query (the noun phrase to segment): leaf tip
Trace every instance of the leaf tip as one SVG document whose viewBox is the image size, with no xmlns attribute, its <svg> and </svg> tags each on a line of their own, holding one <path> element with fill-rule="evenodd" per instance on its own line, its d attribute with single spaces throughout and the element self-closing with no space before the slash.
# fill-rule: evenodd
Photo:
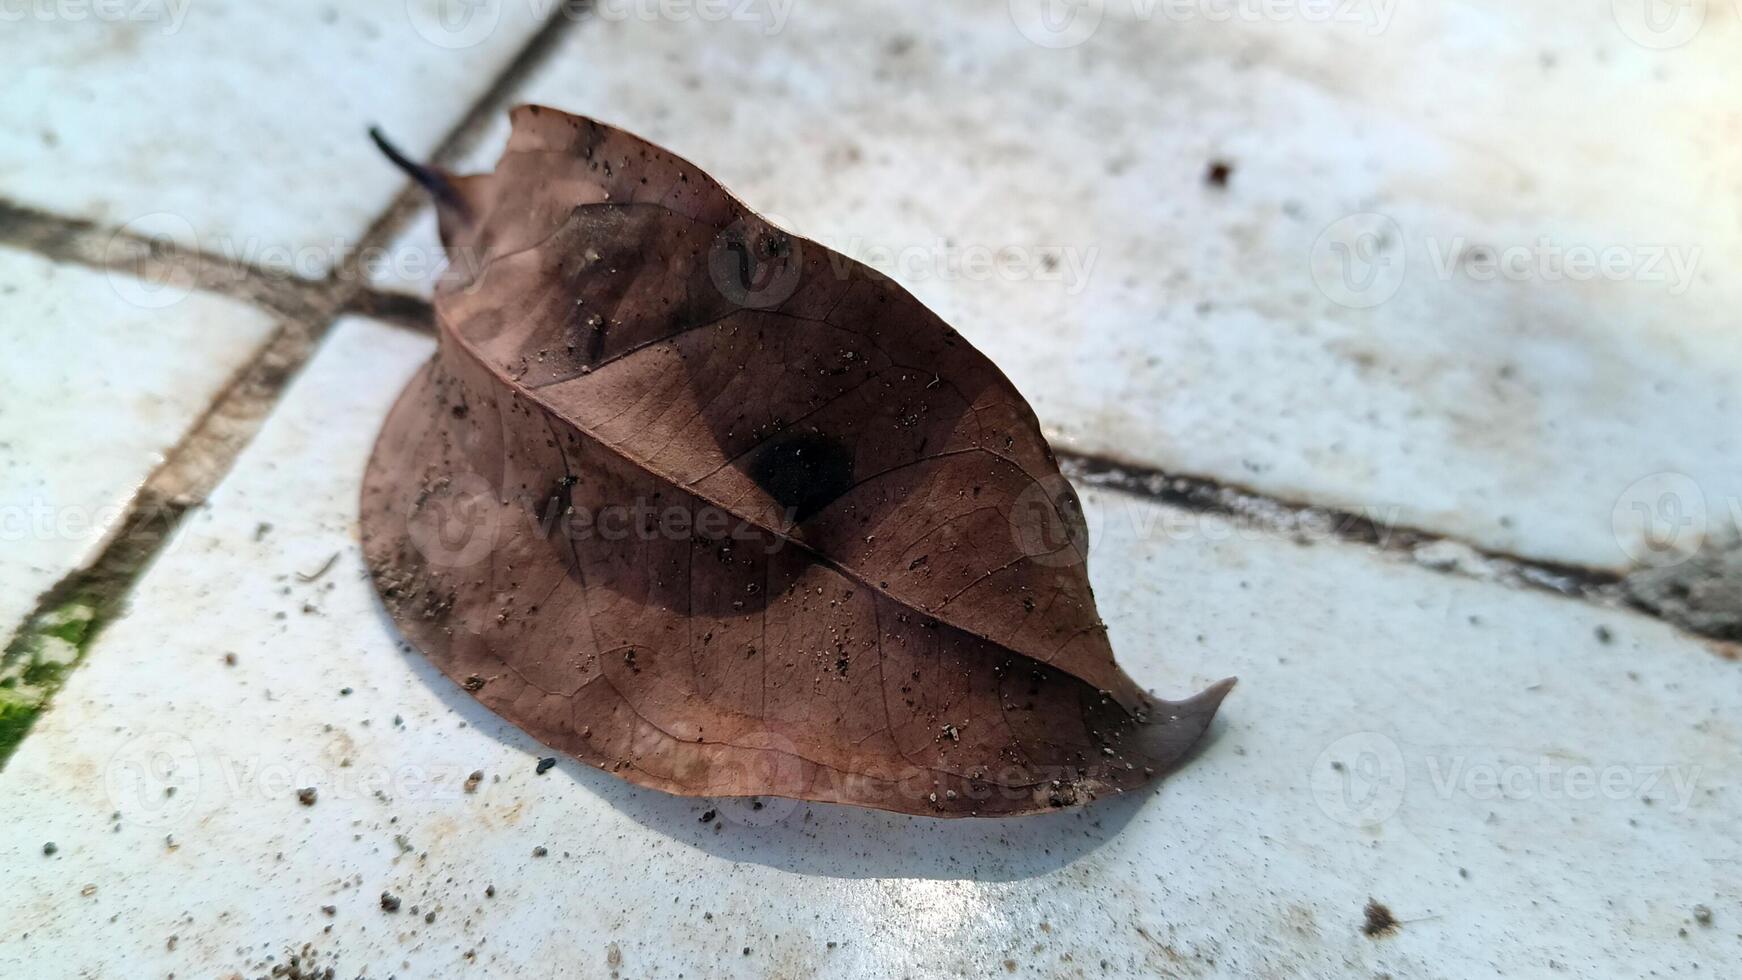
<svg viewBox="0 0 1742 980">
<path fill-rule="evenodd" d="M 1187 699 L 1183 704 L 1190 707 L 1193 711 L 1202 711 L 1207 720 L 1214 715 L 1225 698 L 1237 684 L 1237 677 L 1231 676 L 1216 682 L 1197 694 Z"/>
<path fill-rule="evenodd" d="M 384 133 L 379 126 L 371 125 L 368 130 L 369 137 L 380 152 L 394 165 L 427 191 L 440 205 L 453 209 L 463 215 L 469 213 L 469 209 L 447 174 L 440 169 L 417 163 L 404 154 Z"/>
</svg>

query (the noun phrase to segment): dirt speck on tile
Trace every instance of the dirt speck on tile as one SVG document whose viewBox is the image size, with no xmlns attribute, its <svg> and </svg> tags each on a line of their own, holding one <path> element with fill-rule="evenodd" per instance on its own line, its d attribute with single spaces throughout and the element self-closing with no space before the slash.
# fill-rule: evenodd
<svg viewBox="0 0 1742 980">
<path fill-rule="evenodd" d="M 1379 938 L 1390 934 L 1396 930 L 1400 924 L 1388 907 L 1374 899 L 1369 899 L 1364 908 L 1364 921 L 1361 932 L 1369 938 Z"/>
</svg>

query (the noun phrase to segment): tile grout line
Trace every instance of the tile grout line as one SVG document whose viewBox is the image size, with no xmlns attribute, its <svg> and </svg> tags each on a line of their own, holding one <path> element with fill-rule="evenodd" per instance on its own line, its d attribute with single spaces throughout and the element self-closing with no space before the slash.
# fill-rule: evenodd
<svg viewBox="0 0 1742 980">
<path fill-rule="evenodd" d="M 353 294 L 367 289 L 359 256 L 390 241 L 423 204 L 423 190 L 407 182 L 359 238 L 359 245 L 325 279 L 313 280 L 290 276 L 196 252 L 177 254 L 143 237 L 104 228 L 89 220 L 61 217 L 0 199 L 0 245 L 35 253 L 53 261 L 111 271 L 127 260 L 131 275 L 143 270 L 154 277 L 182 276 L 201 290 L 242 300 L 275 316 L 280 321 L 256 353 L 231 377 L 142 484 L 94 558 L 41 593 L 28 613 L 14 624 L 0 624 L 6 658 L 24 654 L 59 625 L 63 610 L 80 605 L 87 611 L 75 667 L 103 627 L 117 615 L 135 585 L 188 514 L 201 505 L 257 433 L 298 372 L 311 360 L 335 321 L 349 310 Z M 455 161 L 587 8 L 586 2 L 564 0 L 444 136 L 430 158 L 436 163 Z M 29 728 L 0 741 L 0 767 Z M 52 691 L 35 708 L 31 718 L 50 708 Z"/>
<path fill-rule="evenodd" d="M 386 243 L 425 205 L 425 194 L 408 182 L 359 237 L 357 247 L 323 278 L 309 278 L 144 236 L 81 218 L 63 216 L 0 197 L 0 246 L 36 254 L 53 261 L 162 282 L 180 276 L 177 285 L 240 300 L 284 319 L 317 320 L 340 309 L 352 293 L 369 289 L 361 256 Z M 516 89 L 549 55 L 566 30 L 582 20 L 592 0 L 561 0 L 546 20 L 451 128 L 430 155 L 431 163 L 453 164 L 470 150 L 491 119 L 502 110 Z"/>
<path fill-rule="evenodd" d="M 1076 482 L 1143 498 L 1194 513 L 1213 515 L 1307 545 L 1326 539 L 1355 545 L 1426 570 L 1514 590 L 1527 590 L 1643 616 L 1704 642 L 1726 660 L 1742 660 L 1742 639 L 1728 623 L 1710 622 L 1686 610 L 1654 603 L 1653 590 L 1635 580 L 1652 570 L 1617 571 L 1529 557 L 1480 545 L 1446 533 L 1378 520 L 1341 509 L 1285 499 L 1212 477 L 1179 474 L 1102 455 L 1055 450 L 1065 474 Z"/>
<path fill-rule="evenodd" d="M 1097 454 L 1055 449 L 1066 475 L 1083 484 L 1137 496 L 1194 513 L 1218 516 L 1309 545 L 1316 539 L 1332 539 L 1404 558 L 1421 567 L 1503 585 L 1527 587 L 1564 597 L 1606 604 L 1615 602 L 1623 575 L 1610 570 L 1531 558 L 1474 544 L 1452 535 L 1402 524 L 1385 523 L 1346 510 L 1286 499 L 1212 477 L 1177 473 Z M 1438 559 L 1423 556 L 1422 549 L 1441 545 L 1463 553 Z"/>
<path fill-rule="evenodd" d="M 311 279 L 235 261 L 204 252 L 179 248 L 171 243 L 105 227 L 85 219 L 61 216 L 0 198 L 0 246 L 35 254 L 55 262 L 167 284 L 240 300 L 282 318 L 307 318 L 323 306 L 324 294 L 332 288 L 332 279 Z"/>
</svg>

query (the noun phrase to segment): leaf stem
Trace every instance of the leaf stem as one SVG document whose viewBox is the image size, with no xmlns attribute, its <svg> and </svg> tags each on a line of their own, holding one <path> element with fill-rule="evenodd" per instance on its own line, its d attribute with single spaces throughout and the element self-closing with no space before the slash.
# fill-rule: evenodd
<svg viewBox="0 0 1742 980">
<path fill-rule="evenodd" d="M 454 209 L 462 214 L 468 214 L 469 210 L 448 176 L 438 169 L 420 164 L 410 159 L 375 126 L 370 126 L 368 133 L 376 146 L 390 162 L 430 193 L 438 202 Z"/>
</svg>

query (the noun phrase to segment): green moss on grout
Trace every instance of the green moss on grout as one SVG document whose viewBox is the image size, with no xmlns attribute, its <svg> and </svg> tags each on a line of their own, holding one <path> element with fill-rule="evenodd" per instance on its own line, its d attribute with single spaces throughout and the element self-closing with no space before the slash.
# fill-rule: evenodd
<svg viewBox="0 0 1742 980">
<path fill-rule="evenodd" d="M 69 616 L 65 621 L 45 628 L 42 635 L 57 638 L 75 646 L 82 644 L 93 620 L 89 615 Z M 83 608 L 88 612 L 89 606 Z"/>
<path fill-rule="evenodd" d="M 4 766 L 71 671 L 83 658 L 97 627 L 97 602 L 77 596 L 35 617 L 0 654 L 0 767 Z"/>
<path fill-rule="evenodd" d="M 6 760 L 28 732 L 41 711 L 41 706 L 33 707 L 0 699 L 0 766 Z"/>
</svg>

